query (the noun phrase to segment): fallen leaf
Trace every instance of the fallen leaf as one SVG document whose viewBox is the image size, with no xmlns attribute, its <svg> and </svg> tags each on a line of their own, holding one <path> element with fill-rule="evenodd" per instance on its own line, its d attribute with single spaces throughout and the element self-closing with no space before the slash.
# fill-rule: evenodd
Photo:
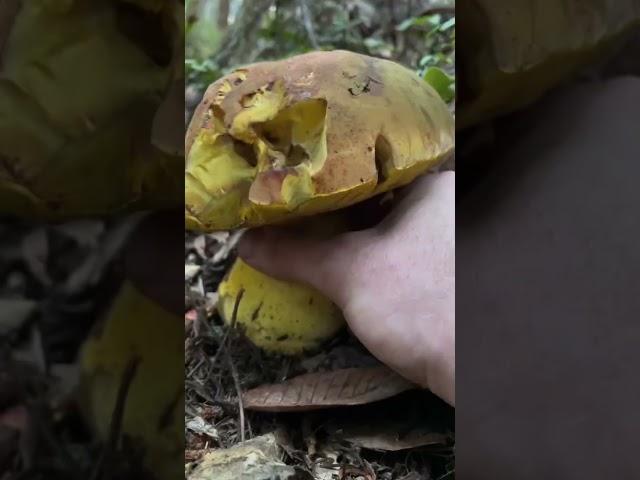
<svg viewBox="0 0 640 480">
<path fill-rule="evenodd" d="M 216 428 L 211 424 L 207 422 L 201 417 L 195 417 L 186 423 L 186 428 L 191 431 L 200 434 L 205 435 L 219 442 L 219 434 Z"/>
<path fill-rule="evenodd" d="M 218 251 L 213 255 L 212 260 L 213 264 L 217 263 L 228 257 L 230 253 L 236 246 L 238 242 L 242 236 L 245 230 L 241 229 L 233 232 L 225 243 L 223 243 Z"/>
<path fill-rule="evenodd" d="M 445 433 L 433 432 L 426 428 L 417 427 L 405 432 L 399 433 L 395 431 L 380 429 L 375 426 L 368 426 L 372 428 L 367 428 L 362 425 L 363 429 L 344 433 L 339 437 L 343 440 L 347 441 L 356 446 L 372 450 L 387 451 L 397 451 L 433 445 L 441 445 L 445 444 L 449 441 L 449 437 Z"/>
<path fill-rule="evenodd" d="M 342 445 L 379 451 L 389 451 L 393 452 L 435 445 L 443 446 L 452 443 L 453 411 L 445 404 L 428 391 L 415 391 L 388 400 L 379 405 L 363 406 L 356 411 L 338 412 L 329 420 L 324 422 L 317 434 L 332 439 Z"/>
<path fill-rule="evenodd" d="M 245 408 L 249 410 L 266 411 L 297 411 L 333 407 L 365 404 L 388 398 L 417 387 L 397 374 L 387 367 L 367 367 L 365 368 L 352 368 L 326 372 L 306 374 L 291 379 L 281 384 L 264 385 L 246 392 L 243 398 Z"/>
<path fill-rule="evenodd" d="M 185 279 L 186 281 L 190 281 L 192 279 L 200 272 L 201 268 L 199 265 L 193 264 L 189 265 L 185 264 L 184 269 L 185 267 Z"/>
<path fill-rule="evenodd" d="M 205 292 L 205 308 L 208 316 L 212 315 L 217 306 L 219 296 L 217 292 Z"/>
<path fill-rule="evenodd" d="M 147 212 L 138 212 L 127 216 L 120 220 L 99 239 L 99 246 L 91 251 L 93 252 L 87 256 L 75 271 L 70 274 L 63 285 L 63 291 L 68 295 L 72 295 L 79 292 L 83 289 L 95 285 L 102 277 L 103 273 L 110 263 L 121 251 L 127 240 L 138 225 L 148 214 Z"/>
<path fill-rule="evenodd" d="M 185 462 L 195 462 L 200 460 L 209 450 L 205 449 L 188 449 L 186 450 L 185 451 Z"/>
</svg>

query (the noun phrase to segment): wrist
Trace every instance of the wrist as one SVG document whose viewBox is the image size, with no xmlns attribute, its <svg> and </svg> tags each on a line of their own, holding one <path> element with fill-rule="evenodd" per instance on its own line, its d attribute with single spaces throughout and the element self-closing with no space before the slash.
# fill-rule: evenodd
<svg viewBox="0 0 640 480">
<path fill-rule="evenodd" d="M 442 302 L 439 308 L 433 310 L 433 315 L 438 317 L 438 321 L 430 323 L 431 328 L 426 332 L 428 337 L 425 364 L 425 379 L 423 385 L 452 406 L 455 406 L 455 309 L 454 302 Z"/>
</svg>

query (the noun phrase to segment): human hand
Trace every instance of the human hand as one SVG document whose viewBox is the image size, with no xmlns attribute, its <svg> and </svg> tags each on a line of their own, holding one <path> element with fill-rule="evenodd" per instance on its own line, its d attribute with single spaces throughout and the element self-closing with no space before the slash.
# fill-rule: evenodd
<svg viewBox="0 0 640 480">
<path fill-rule="evenodd" d="M 247 232 L 240 245 L 240 256 L 252 266 L 274 277 L 308 284 L 325 294 L 341 308 L 352 331 L 377 358 L 407 378 L 429 389 L 452 405 L 455 401 L 455 172 L 444 172 L 419 178 L 389 216 L 376 227 L 321 240 L 300 237 L 276 228 L 263 229 Z"/>
</svg>

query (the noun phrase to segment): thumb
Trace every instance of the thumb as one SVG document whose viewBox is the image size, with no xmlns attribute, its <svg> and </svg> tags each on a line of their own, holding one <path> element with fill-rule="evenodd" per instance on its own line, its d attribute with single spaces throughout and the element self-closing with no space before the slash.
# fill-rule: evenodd
<svg viewBox="0 0 640 480">
<path fill-rule="evenodd" d="M 246 232 L 239 244 L 239 255 L 248 264 L 264 273 L 279 279 L 303 283 L 315 288 L 324 294 L 341 307 L 345 302 L 354 274 L 355 259 L 358 249 L 357 233 L 349 233 L 326 239 L 311 238 L 292 233 L 282 228 L 261 228 Z"/>
</svg>

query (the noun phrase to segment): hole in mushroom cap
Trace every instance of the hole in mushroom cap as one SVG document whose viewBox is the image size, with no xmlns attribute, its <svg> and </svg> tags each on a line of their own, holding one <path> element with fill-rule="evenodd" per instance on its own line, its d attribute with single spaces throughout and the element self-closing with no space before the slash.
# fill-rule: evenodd
<svg viewBox="0 0 640 480">
<path fill-rule="evenodd" d="M 293 145 L 290 149 L 286 158 L 286 166 L 295 166 L 299 165 L 305 161 L 309 159 L 309 155 L 307 151 L 303 147 L 299 145 Z"/>
<path fill-rule="evenodd" d="M 374 150 L 376 168 L 378 176 L 378 185 L 383 183 L 388 179 L 393 160 L 393 156 L 391 146 L 385 136 L 380 133 L 376 139 Z"/>
<path fill-rule="evenodd" d="M 212 105 L 211 110 L 213 114 L 213 116 L 221 121 L 225 120 L 224 119 L 224 112 L 222 108 L 218 105 L 213 104 L 215 105 Z"/>
<path fill-rule="evenodd" d="M 282 110 L 273 118 L 265 122 L 253 124 L 254 132 L 268 144 L 271 163 L 274 167 L 297 166 L 308 161 L 312 163 L 323 162 L 326 156 L 326 139 L 325 135 L 327 102 L 323 99 L 308 99 L 294 104 Z"/>
<path fill-rule="evenodd" d="M 247 108 L 252 106 L 255 102 L 255 98 L 258 93 L 259 92 L 251 92 L 241 97 L 240 102 L 243 108 Z"/>
<path fill-rule="evenodd" d="M 244 159 L 246 160 L 248 164 L 254 167 L 257 165 L 257 157 L 253 146 L 240 140 L 233 138 L 233 147 L 235 152 Z"/>
<path fill-rule="evenodd" d="M 245 69 L 236 69 L 236 70 L 232 72 L 232 82 L 234 86 L 237 86 L 243 83 L 247 76 L 247 70 Z"/>
</svg>

